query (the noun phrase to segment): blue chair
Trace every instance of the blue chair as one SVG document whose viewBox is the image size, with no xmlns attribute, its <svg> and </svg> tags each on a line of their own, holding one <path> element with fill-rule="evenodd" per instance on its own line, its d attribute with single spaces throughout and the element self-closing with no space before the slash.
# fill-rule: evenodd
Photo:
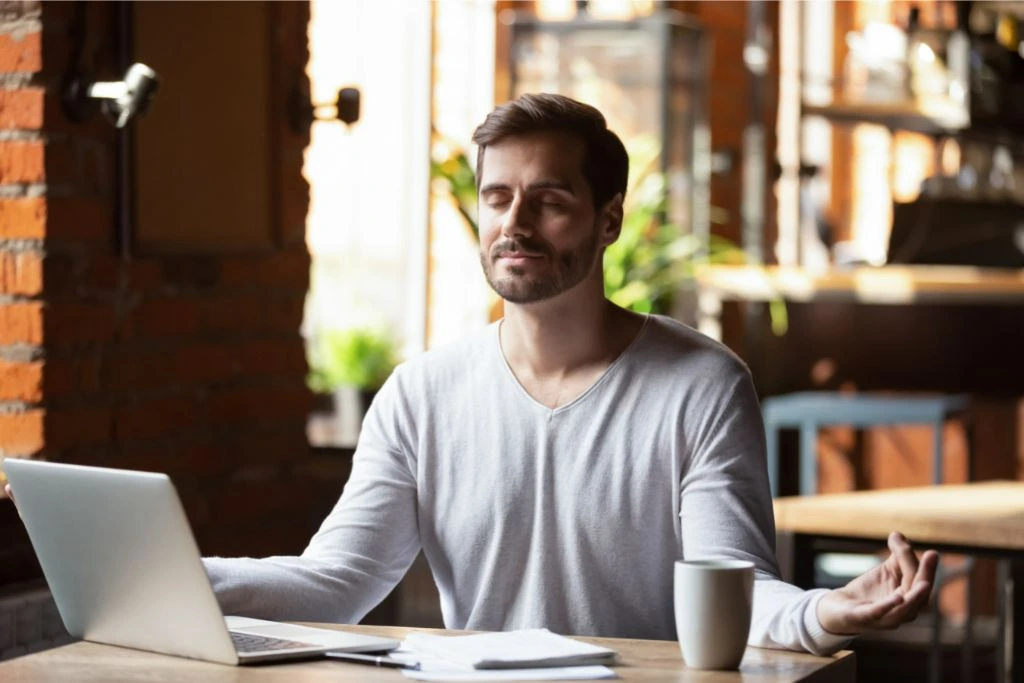
<svg viewBox="0 0 1024 683">
<path fill-rule="evenodd" d="M 798 429 L 800 434 L 799 473 L 799 495 L 810 495 L 816 493 L 818 472 L 817 451 L 817 438 L 820 427 L 832 425 L 845 425 L 860 428 L 908 424 L 924 424 L 933 426 L 934 436 L 932 467 L 932 484 L 944 482 L 943 457 L 943 426 L 948 419 L 966 414 L 969 404 L 968 396 L 962 395 L 904 396 L 882 396 L 859 394 L 842 394 L 831 392 L 802 392 L 766 398 L 762 403 L 767 443 L 767 461 L 772 497 L 778 497 L 779 461 L 778 431 L 785 428 Z"/>
</svg>

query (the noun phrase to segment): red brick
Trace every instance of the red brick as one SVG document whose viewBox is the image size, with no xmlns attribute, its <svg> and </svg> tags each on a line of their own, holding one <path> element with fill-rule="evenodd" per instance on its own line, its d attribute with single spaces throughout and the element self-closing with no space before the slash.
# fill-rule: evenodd
<svg viewBox="0 0 1024 683">
<path fill-rule="evenodd" d="M 279 285 L 304 289 L 308 287 L 310 264 L 310 256 L 304 249 L 288 252 L 280 252 L 269 258 L 233 257 L 225 259 L 221 265 L 221 283 L 226 286 L 270 286 Z"/>
<path fill-rule="evenodd" d="M 0 142 L 0 184 L 35 183 L 41 182 L 46 178 L 44 162 L 44 145 L 42 141 L 35 140 L 31 141 L 8 141 Z"/>
<path fill-rule="evenodd" d="M 202 554 L 224 556 L 252 556 L 256 557 L 299 554 L 308 542 L 311 535 L 316 529 L 315 525 L 282 520 L 294 517 L 294 511 L 277 511 L 271 514 L 257 509 L 248 515 L 230 512 L 231 517 L 241 520 L 238 525 L 222 522 L 221 517 L 210 516 L 218 522 L 209 528 L 197 530 L 197 540 Z M 298 509 L 309 509 L 308 497 L 297 502 Z"/>
<path fill-rule="evenodd" d="M 42 0 L 16 0 L 0 3 L 0 19 L 7 24 L 6 29 L 10 31 L 16 30 L 17 24 L 20 22 L 23 27 L 31 20 L 38 20 L 42 15 Z"/>
<path fill-rule="evenodd" d="M 21 35 L 11 34 L 0 34 L 0 72 L 7 73 L 15 72 L 28 73 L 39 72 L 42 68 L 42 43 L 40 30 Z"/>
<path fill-rule="evenodd" d="M 0 90 L 0 129 L 26 129 L 37 130 L 42 128 L 45 92 L 42 88 L 31 87 L 12 90 Z"/>
<path fill-rule="evenodd" d="M 41 197 L 30 198 L 0 199 L 0 239 L 41 239 L 46 235 L 47 207 L 46 199 Z"/>
<path fill-rule="evenodd" d="M 40 409 L 34 409 L 19 413 L 12 413 L 0 414 L 0 454 L 5 456 L 26 455 L 32 455 L 40 451 L 44 445 L 44 411 Z"/>
<path fill-rule="evenodd" d="M 305 417 L 309 413 L 312 403 L 312 395 L 304 385 L 281 387 L 238 387 L 225 390 L 212 397 L 209 402 L 209 413 L 211 420 L 218 424 L 280 422 Z"/>
<path fill-rule="evenodd" d="M 188 384 L 203 384 L 223 381 L 237 375 L 242 367 L 236 348 L 227 343 L 199 343 L 183 346 L 175 352 L 173 363 L 167 363 L 174 366 L 174 375 L 177 382 Z"/>
<path fill-rule="evenodd" d="M 89 255 L 80 283 L 88 289 L 106 291 L 120 289 L 130 289 L 135 292 L 151 292 L 158 289 L 163 284 L 162 272 L 159 262 L 148 260 L 125 259 L 112 253 L 94 252 Z"/>
<path fill-rule="evenodd" d="M 37 403 L 42 400 L 43 376 L 43 363 L 39 361 L 25 362 L 11 362 L 0 359 L 0 401 L 20 401 L 28 403 Z"/>
<path fill-rule="evenodd" d="M 41 302 L 19 302 L 4 305 L 0 305 L 0 345 L 22 343 L 32 345 L 40 345 L 43 339 L 43 315 Z"/>
<path fill-rule="evenodd" d="M 0 251 L 0 294 L 12 295 L 33 296 L 40 294 L 43 289 L 43 258 L 41 252 L 26 251 L 12 252 Z"/>
<path fill-rule="evenodd" d="M 222 456 L 221 450 L 211 443 L 205 442 L 197 442 L 195 443 L 185 443 L 170 450 L 167 469 L 171 471 L 178 470 L 186 471 L 191 475 L 221 475 L 227 471 L 229 464 Z"/>
<path fill-rule="evenodd" d="M 174 255 L 161 258 L 159 262 L 162 283 L 173 289 L 184 290 L 199 290 L 208 291 L 216 287 L 220 280 L 220 269 L 223 256 L 207 255 Z"/>
<path fill-rule="evenodd" d="M 296 288 L 304 290 L 308 289 L 310 277 L 311 258 L 306 249 L 295 251 L 283 252 L 269 262 L 267 267 L 264 271 L 264 284 L 273 285 L 279 285 L 286 288 Z M 305 219 L 305 207 L 302 212 L 302 223 Z M 297 164 L 301 168 L 301 160 Z"/>
<path fill-rule="evenodd" d="M 159 262 L 147 260 L 127 260 L 112 253 L 94 252 L 89 255 L 86 262 L 81 266 L 76 283 L 83 285 L 86 289 L 104 291 L 123 289 L 130 289 L 134 292 L 152 292 L 160 287 L 163 280 Z M 47 280 L 47 290 L 51 289 L 51 282 Z"/>
<path fill-rule="evenodd" d="M 221 262 L 221 274 L 220 279 L 221 283 L 228 286 L 247 285 L 257 284 L 259 279 L 259 272 L 262 262 L 252 258 L 242 257 L 228 257 Z"/>
<path fill-rule="evenodd" d="M 202 328 L 204 332 L 217 333 L 250 333 L 258 331 L 264 328 L 265 306 L 263 299 L 255 296 L 224 296 L 204 299 L 202 311 Z"/>
<path fill-rule="evenodd" d="M 106 370 L 104 388 L 109 391 L 119 393 L 145 391 L 166 388 L 174 385 L 177 380 L 175 375 L 176 369 L 165 353 L 158 351 L 148 351 L 140 353 L 130 353 L 113 346 L 105 362 Z"/>
<path fill-rule="evenodd" d="M 222 439 L 218 443 L 221 456 L 234 466 L 243 465 L 260 465 L 294 463 L 307 459 L 309 448 L 304 423 L 298 423 L 294 427 L 289 425 L 284 428 L 271 431 L 250 429 L 244 429 L 228 438 Z"/>
<path fill-rule="evenodd" d="M 82 255 L 65 252 L 48 253 L 43 262 L 43 278 L 45 291 L 48 298 L 53 299 L 69 293 L 76 293 L 81 286 L 82 274 L 84 270 L 85 259 Z"/>
<path fill-rule="evenodd" d="M 43 390 L 46 397 L 50 399 L 93 394 L 100 390 L 100 363 L 96 354 L 89 354 L 79 354 L 71 358 L 48 358 L 43 367 Z"/>
<path fill-rule="evenodd" d="M 155 438 L 194 428 L 198 424 L 199 418 L 198 406 L 192 397 L 173 397 L 148 401 L 118 409 L 115 418 L 116 440 L 120 442 Z"/>
<path fill-rule="evenodd" d="M 306 219 L 309 207 L 309 184 L 302 175 L 292 171 L 296 168 L 301 168 L 305 144 L 301 146 L 297 140 L 296 144 L 290 145 L 280 153 L 280 162 L 283 166 L 278 182 L 280 242 L 285 247 L 305 247 Z M 309 277 L 309 268 L 307 263 L 305 278 L 307 282 Z M 286 136 L 281 136 L 286 140 L 291 140 Z"/>
<path fill-rule="evenodd" d="M 100 303 L 58 302 L 47 305 L 45 320 L 45 330 L 47 345 L 56 347 L 67 346 L 85 342 L 111 341 L 114 337 L 117 325 L 117 319 L 112 305 Z"/>
<path fill-rule="evenodd" d="M 50 239 L 71 241 L 100 242 L 110 243 L 113 239 L 115 226 L 112 209 L 112 203 L 94 199 L 68 198 L 54 198 L 48 200 L 48 219 L 46 223 L 46 238 Z"/>
<path fill-rule="evenodd" d="M 60 449 L 106 443 L 110 442 L 112 430 L 112 414 L 109 408 L 101 407 L 71 407 L 57 410 L 51 409 L 47 412 L 45 435 L 47 448 Z"/>
<path fill-rule="evenodd" d="M 89 255 L 87 264 L 83 268 L 84 272 L 80 280 L 85 287 L 91 290 L 117 290 L 120 286 L 125 272 L 129 267 L 128 262 L 112 253 L 96 253 Z"/>
<path fill-rule="evenodd" d="M 90 194 L 102 191 L 109 181 L 101 180 L 101 176 L 113 176 L 113 167 L 107 162 L 108 154 L 103 145 L 98 145 L 93 142 L 84 143 L 76 138 L 52 140 L 45 147 L 45 177 L 50 184 L 70 185 L 83 194 Z"/>
<path fill-rule="evenodd" d="M 131 314 L 125 328 L 125 338 L 157 339 L 162 338 L 179 338 L 193 335 L 199 330 L 201 314 L 200 302 L 195 299 L 160 298 L 143 301 Z"/>
<path fill-rule="evenodd" d="M 118 465 L 134 469 L 172 474 L 181 473 L 190 477 L 202 476 L 203 477 L 225 475 L 229 465 L 220 455 L 218 450 L 210 441 L 208 436 L 201 436 L 198 441 L 189 440 L 182 443 L 176 440 L 166 443 L 141 442 L 137 445 L 125 447 L 120 455 Z"/>
<path fill-rule="evenodd" d="M 304 377 L 308 369 L 304 347 L 301 338 L 297 335 L 291 339 L 255 340 L 242 345 L 238 350 L 238 354 L 242 368 L 246 375 L 290 375 Z"/>
<path fill-rule="evenodd" d="M 211 518 L 218 520 L 218 524 L 244 523 L 249 520 L 271 520 L 280 516 L 292 516 L 296 509 L 308 509 L 310 492 L 307 483 L 298 480 L 274 477 L 263 480 L 251 481 L 235 481 L 211 503 Z"/>
<path fill-rule="evenodd" d="M 297 333 L 301 326 L 304 313 L 303 296 L 284 298 L 285 297 L 269 298 L 264 302 L 261 329 L 273 333 Z"/>
</svg>

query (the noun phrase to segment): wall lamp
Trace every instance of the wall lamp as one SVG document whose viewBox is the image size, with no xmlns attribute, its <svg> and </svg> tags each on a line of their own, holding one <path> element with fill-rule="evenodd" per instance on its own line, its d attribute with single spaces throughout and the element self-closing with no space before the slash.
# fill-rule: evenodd
<svg viewBox="0 0 1024 683">
<path fill-rule="evenodd" d="M 335 102 L 323 104 L 313 104 L 300 88 L 296 87 L 291 91 L 289 106 L 289 124 L 294 133 L 301 134 L 305 133 L 314 120 L 324 121 L 339 120 L 349 126 L 359 120 L 360 113 L 361 93 L 356 87 L 346 87 L 338 90 Z"/>
<path fill-rule="evenodd" d="M 65 114 L 74 122 L 83 122 L 90 118 L 98 108 L 109 117 L 117 128 L 124 128 L 135 115 L 144 113 L 159 86 L 159 79 L 155 71 L 143 63 L 130 64 L 122 81 L 112 81 L 96 82 L 81 74 L 72 77 L 66 82 L 62 95 L 62 103 Z"/>
</svg>

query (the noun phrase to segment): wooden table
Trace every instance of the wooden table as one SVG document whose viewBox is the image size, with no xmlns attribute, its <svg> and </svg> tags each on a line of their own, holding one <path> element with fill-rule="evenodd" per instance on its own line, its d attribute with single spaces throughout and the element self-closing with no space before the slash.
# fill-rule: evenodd
<svg viewBox="0 0 1024 683">
<path fill-rule="evenodd" d="M 922 265 L 873 267 L 862 266 L 839 270 L 835 269 L 819 273 L 796 267 L 768 266 L 733 266 L 716 265 L 699 268 L 696 277 L 701 288 L 715 293 L 722 298 L 756 301 L 770 301 L 777 298 L 793 301 L 838 300 L 874 304 L 898 304 L 919 302 L 942 303 L 1001 303 L 1024 304 L 1024 272 L 1010 269 L 992 269 L 969 266 L 926 266 Z"/>
<path fill-rule="evenodd" d="M 1000 560 L 1001 620 L 1004 625 L 999 662 L 999 679 L 1024 683 L 1024 482 L 997 481 L 781 498 L 774 501 L 776 527 L 779 534 L 780 558 L 786 579 L 802 587 L 812 587 L 814 571 L 814 555 L 827 547 L 877 549 L 884 546 L 890 531 L 897 530 L 906 535 L 917 549 L 932 548 L 953 553 L 993 557 Z"/>
<path fill-rule="evenodd" d="M 118 681 L 210 681 L 214 683 L 243 681 L 283 681 L 299 683 L 318 681 L 341 683 L 348 681 L 410 681 L 396 670 L 322 660 L 250 667 L 233 667 L 84 642 L 80 642 L 0 663 L 0 679 L 6 683 L 83 680 L 111 682 Z M 855 679 L 855 655 L 845 650 L 831 657 L 817 657 L 806 654 L 748 647 L 739 672 L 703 672 L 684 668 L 676 642 L 601 638 L 580 638 L 616 650 L 620 663 L 613 668 L 623 681 L 657 681 L 727 683 L 731 681 L 751 683 L 791 681 L 853 683 Z M 393 627 L 343 626 L 345 630 L 402 638 L 413 629 Z M 333 625 L 315 624 L 328 629 Z"/>
</svg>

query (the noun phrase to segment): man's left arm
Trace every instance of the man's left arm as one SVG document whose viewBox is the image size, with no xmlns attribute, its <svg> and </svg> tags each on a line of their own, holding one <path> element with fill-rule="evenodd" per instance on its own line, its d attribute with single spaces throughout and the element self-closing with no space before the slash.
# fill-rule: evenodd
<svg viewBox="0 0 1024 683">
<path fill-rule="evenodd" d="M 937 557 L 926 552 L 919 563 L 910 545 L 898 534 L 890 541 L 891 557 L 883 564 L 835 592 L 822 589 L 805 591 L 779 580 L 775 556 L 775 528 L 766 466 L 764 430 L 757 398 L 749 374 L 743 370 L 721 396 L 711 397 L 704 417 L 688 436 L 691 460 L 682 481 L 681 523 L 684 554 L 687 559 L 717 556 L 753 561 L 756 573 L 752 624 L 748 643 L 757 646 L 804 650 L 817 654 L 827 654 L 842 648 L 853 635 L 875 628 L 893 628 L 913 618 L 928 599 Z"/>
</svg>

